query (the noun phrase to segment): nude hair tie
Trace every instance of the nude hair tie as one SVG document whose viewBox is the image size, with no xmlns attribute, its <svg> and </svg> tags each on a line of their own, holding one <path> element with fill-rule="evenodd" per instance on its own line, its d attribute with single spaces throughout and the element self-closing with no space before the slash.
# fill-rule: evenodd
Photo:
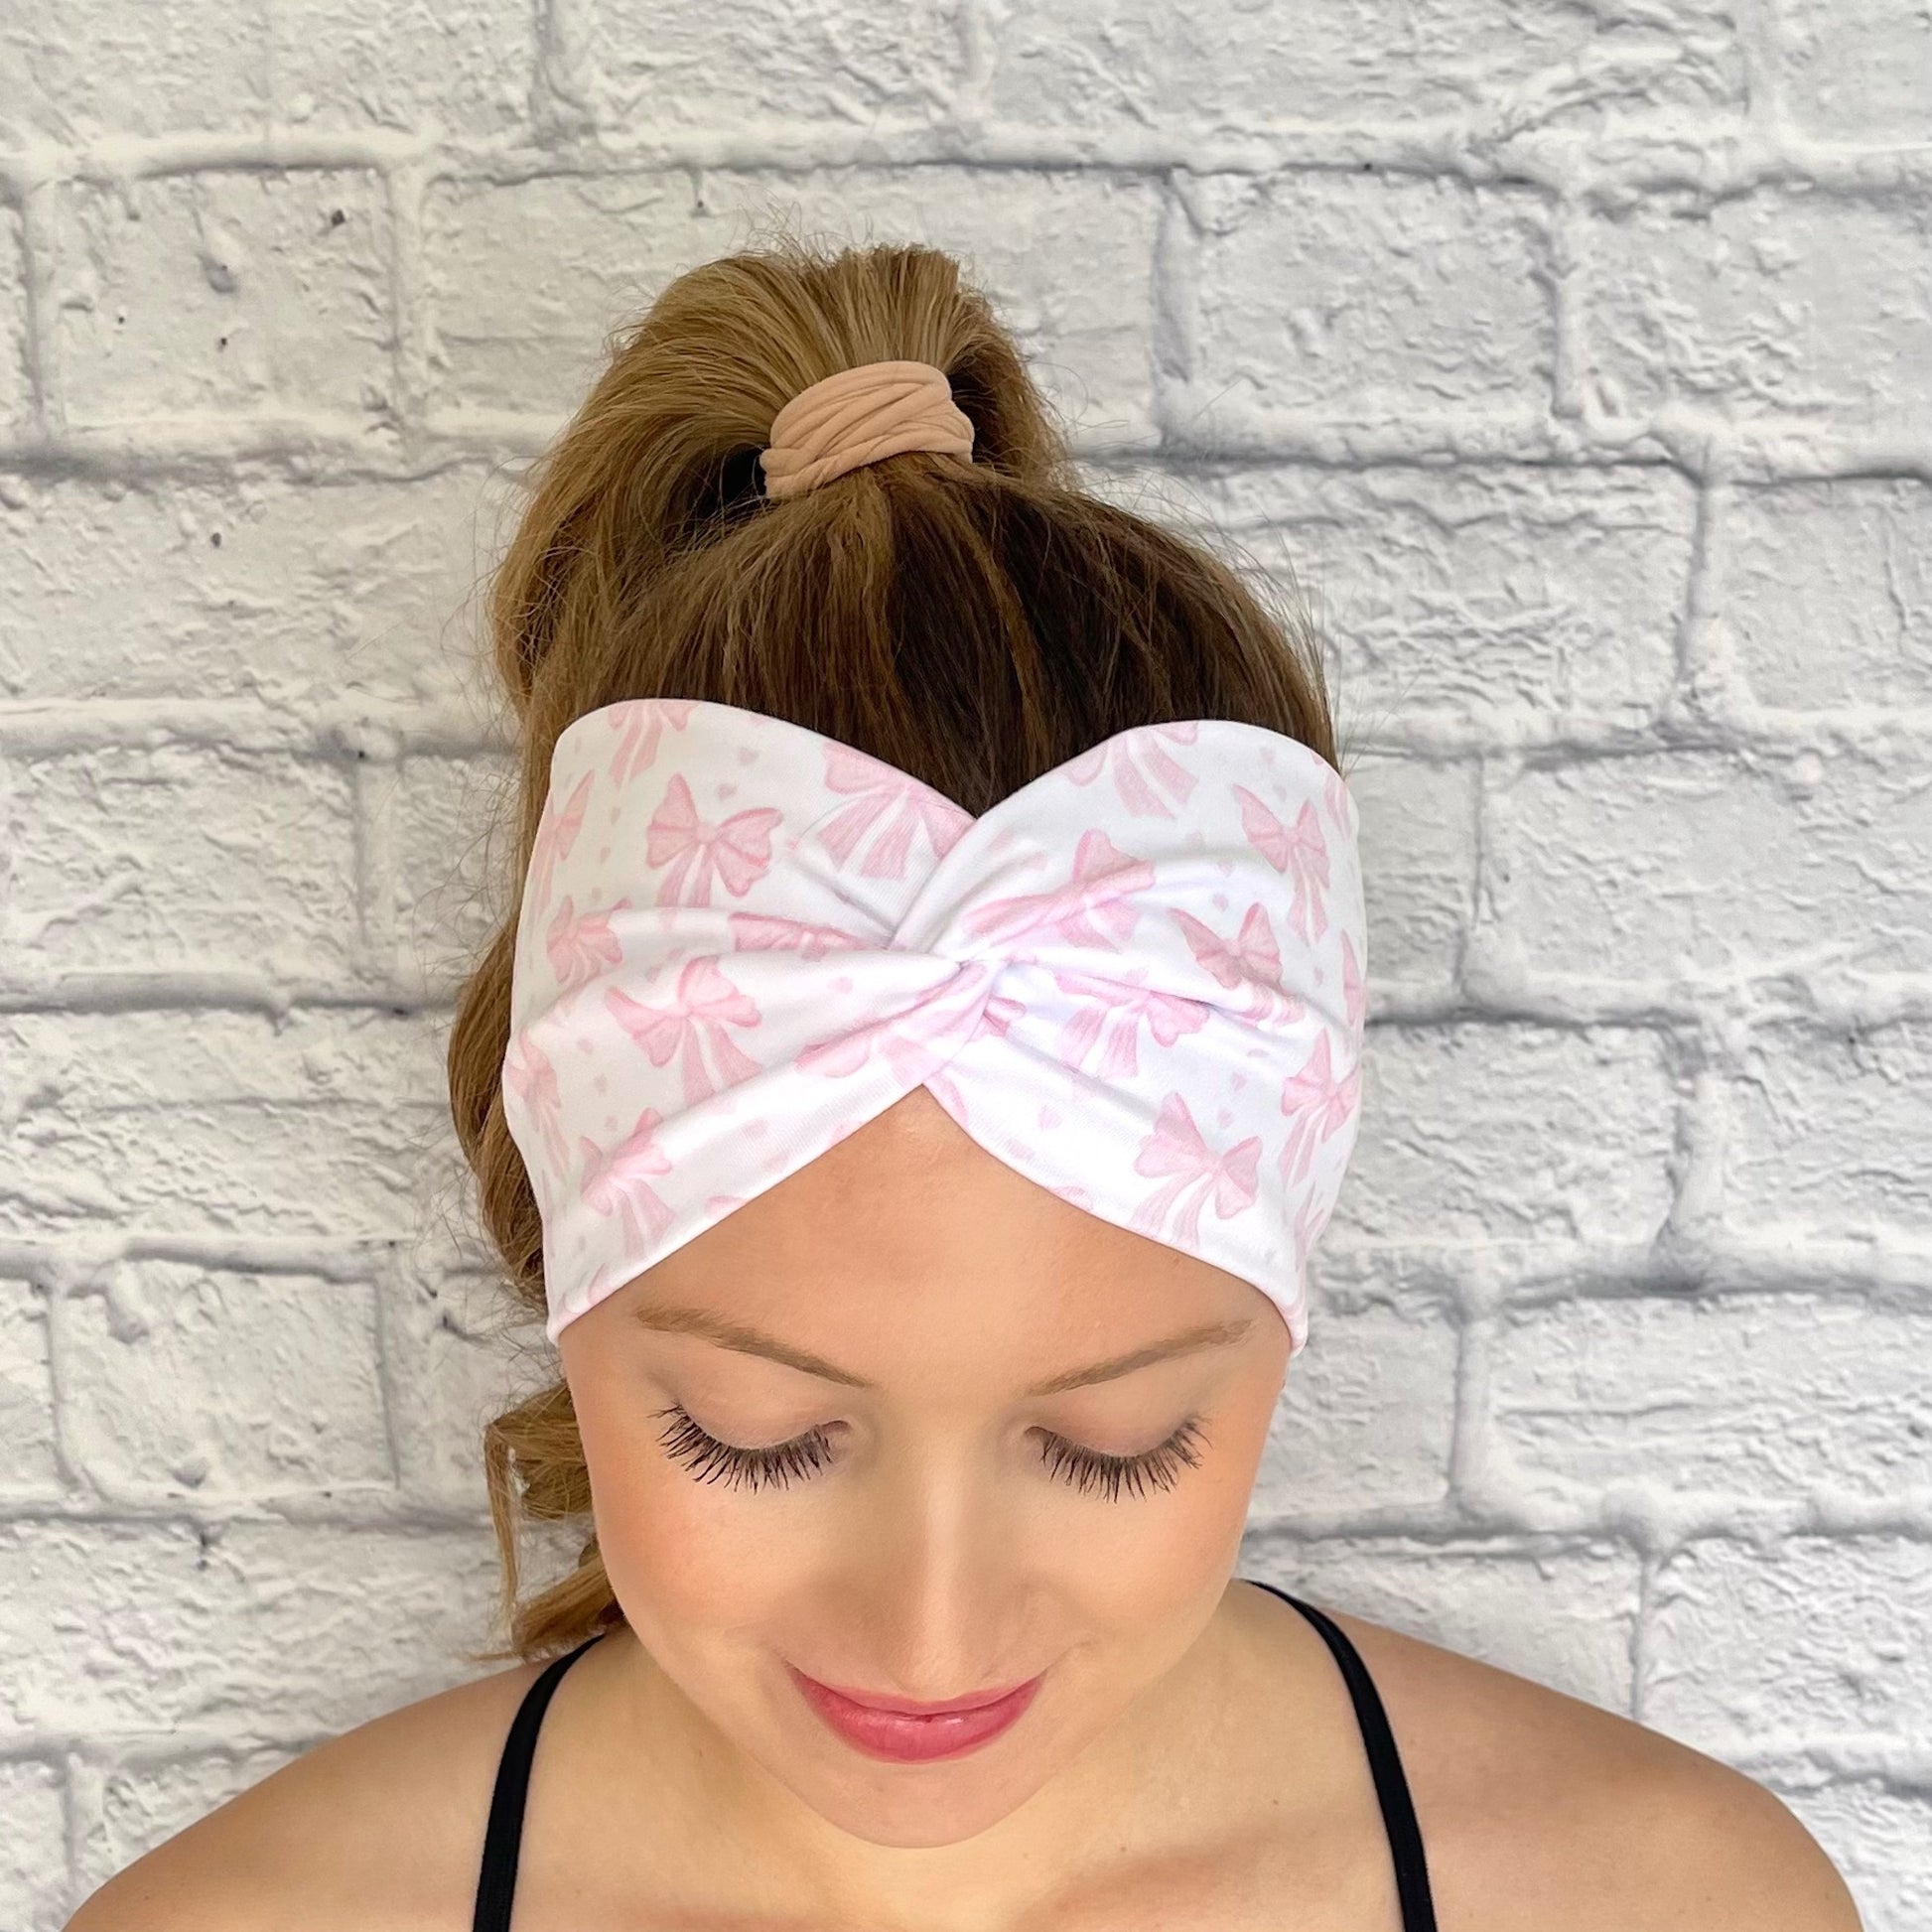
<svg viewBox="0 0 1932 1932">
<path fill-rule="evenodd" d="M 769 446 L 759 455 L 767 496 L 784 499 L 854 469 L 906 451 L 931 450 L 971 459 L 975 432 L 970 418 L 953 402 L 949 379 L 941 368 L 920 360 L 887 359 L 849 367 L 804 388 L 779 410 L 771 425 Z"/>
</svg>

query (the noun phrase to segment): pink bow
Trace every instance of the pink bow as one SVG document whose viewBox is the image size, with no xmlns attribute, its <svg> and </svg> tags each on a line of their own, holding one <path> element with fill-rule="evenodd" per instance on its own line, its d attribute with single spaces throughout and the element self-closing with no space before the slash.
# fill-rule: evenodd
<svg viewBox="0 0 1932 1932">
<path fill-rule="evenodd" d="M 1210 1010 L 1201 1002 L 1150 990 L 1144 985 L 1148 968 L 1142 967 L 1123 980 L 1107 980 L 1079 974 L 1054 974 L 1055 985 L 1084 1002 L 1061 1030 L 1055 1046 L 1059 1059 L 1068 1066 L 1081 1066 L 1105 1030 L 1106 1047 L 1097 1070 L 1100 1079 L 1139 1075 L 1138 1038 L 1143 1021 L 1162 1046 L 1171 1046 L 1183 1035 L 1200 1030 L 1207 1022 Z"/>
<path fill-rule="evenodd" d="M 886 814 L 892 814 L 882 835 L 874 842 L 859 870 L 861 877 L 902 879 L 914 831 L 923 827 L 934 858 L 942 857 L 973 822 L 971 815 L 905 773 L 841 744 L 827 743 L 823 769 L 828 787 L 837 793 L 858 795 L 819 829 L 818 839 L 841 865 L 847 864 L 858 841 Z"/>
<path fill-rule="evenodd" d="M 1150 889 L 1155 881 L 1152 865 L 1121 852 L 1102 829 L 1091 829 L 1078 840 L 1069 884 L 1054 891 L 991 899 L 967 915 L 964 928 L 974 936 L 991 938 L 1013 957 L 1025 957 L 1014 950 L 1014 942 L 1037 931 L 1072 944 L 1114 950 L 1132 936 L 1141 909 L 1130 896 Z"/>
<path fill-rule="evenodd" d="M 664 1066 L 675 1053 L 681 1053 L 680 1067 L 686 1104 L 703 1099 L 715 1090 L 703 1053 L 707 1045 L 719 1068 L 718 1086 L 730 1086 L 760 1071 L 758 1063 L 740 1051 L 725 1030 L 727 1026 L 754 1028 L 760 1022 L 756 1002 L 727 979 L 712 958 L 696 957 L 684 962 L 673 1001 L 661 1007 L 638 1003 L 617 987 L 607 988 L 606 1006 L 628 1035 L 646 1050 L 653 1065 Z"/>
<path fill-rule="evenodd" d="M 1261 798 L 1243 785 L 1232 787 L 1240 803 L 1244 829 L 1252 845 L 1279 870 L 1289 874 L 1296 890 L 1290 918 L 1304 940 L 1318 939 L 1326 929 L 1326 912 L 1321 898 L 1329 880 L 1327 845 L 1312 800 L 1306 800 L 1291 830 Z"/>
<path fill-rule="evenodd" d="M 670 1225 L 675 1212 L 643 1177 L 671 1173 L 672 1163 L 653 1137 L 661 1117 L 655 1109 L 646 1108 L 637 1118 L 632 1134 L 604 1155 L 595 1143 L 586 1138 L 580 1143 L 584 1158 L 583 1196 L 600 1214 L 621 1213 L 626 1240 L 635 1243 L 642 1237 L 654 1240 Z M 641 1210 L 644 1219 L 640 1225 L 636 1210 Z"/>
<path fill-rule="evenodd" d="M 1332 1072 L 1328 1035 L 1318 1036 L 1314 1048 L 1301 1069 L 1284 1080 L 1281 1095 L 1281 1109 L 1293 1122 L 1280 1157 L 1280 1172 L 1286 1180 L 1300 1180 L 1307 1173 L 1315 1148 L 1344 1126 L 1357 1108 L 1359 1093 L 1359 1066 L 1353 1067 L 1345 1077 L 1337 1079 Z"/>
<path fill-rule="evenodd" d="M 699 819 L 688 783 L 680 772 L 674 775 L 647 827 L 646 862 L 652 867 L 669 866 L 656 897 L 657 904 L 680 903 L 709 906 L 711 881 L 718 876 L 733 895 L 741 897 L 770 865 L 769 833 L 782 821 L 782 812 L 768 806 L 744 810 L 714 826 Z M 696 869 L 689 898 L 684 897 L 686 879 Z"/>
<path fill-rule="evenodd" d="M 574 787 L 562 807 L 558 808 L 554 793 L 548 796 L 531 852 L 528 890 L 535 900 L 534 913 L 527 906 L 525 915 L 540 918 L 548 906 L 554 871 L 559 859 L 568 856 L 583 826 L 586 808 L 594 774 L 587 771 Z"/>
<path fill-rule="evenodd" d="M 1160 1108 L 1155 1133 L 1144 1140 L 1133 1167 L 1140 1174 L 1174 1176 L 1146 1199 L 1134 1217 L 1135 1228 L 1164 1238 L 1168 1213 L 1178 1205 L 1174 1228 L 1180 1244 L 1193 1249 L 1199 1245 L 1199 1213 L 1211 1195 L 1217 1215 L 1224 1220 L 1253 1205 L 1257 1197 L 1257 1172 L 1261 1140 L 1252 1136 L 1218 1157 L 1207 1147 L 1180 1093 L 1171 1090 Z"/>
</svg>

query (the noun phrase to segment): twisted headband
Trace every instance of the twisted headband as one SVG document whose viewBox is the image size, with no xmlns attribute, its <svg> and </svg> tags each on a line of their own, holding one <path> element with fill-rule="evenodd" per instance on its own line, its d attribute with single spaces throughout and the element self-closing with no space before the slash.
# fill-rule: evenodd
<svg viewBox="0 0 1932 1932">
<path fill-rule="evenodd" d="M 709 701 L 638 698 L 582 715 L 558 737 L 516 933 L 502 1105 L 541 1207 L 549 1334 L 923 1084 L 984 1149 L 1078 1207 L 1242 1276 L 1277 1304 L 1297 1351 L 1306 1341 L 1305 1262 L 1331 1211 L 1357 1131 L 1366 943 L 1355 805 L 1338 773 L 1298 740 L 1237 721 L 1201 720 L 1127 729 L 1034 780 L 978 818 L 897 767 L 787 720 Z"/>
</svg>

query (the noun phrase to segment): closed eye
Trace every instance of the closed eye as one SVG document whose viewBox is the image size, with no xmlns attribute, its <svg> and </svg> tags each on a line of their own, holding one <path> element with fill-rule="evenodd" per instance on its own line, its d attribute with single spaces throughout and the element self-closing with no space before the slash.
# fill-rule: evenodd
<svg viewBox="0 0 1932 1932">
<path fill-rule="evenodd" d="M 783 1487 L 812 1475 L 830 1463 L 830 1440 L 822 1427 L 785 1443 L 751 1449 L 726 1444 L 702 1429 L 679 1404 L 654 1413 L 669 1420 L 660 1440 L 668 1454 L 688 1467 L 699 1480 L 749 1488 Z M 1132 1456 L 1116 1456 L 1085 1448 L 1049 1431 L 1040 1430 L 1042 1460 L 1051 1473 L 1084 1493 L 1097 1490 L 1116 1501 L 1124 1490 L 1139 1496 L 1152 1486 L 1170 1490 L 1182 1466 L 1197 1467 L 1204 1435 L 1198 1415 L 1189 1415 L 1164 1444 Z"/>
</svg>

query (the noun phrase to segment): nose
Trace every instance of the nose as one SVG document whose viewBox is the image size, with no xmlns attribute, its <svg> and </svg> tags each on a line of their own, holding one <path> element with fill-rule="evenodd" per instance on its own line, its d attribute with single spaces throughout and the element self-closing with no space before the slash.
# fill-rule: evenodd
<svg viewBox="0 0 1932 1932">
<path fill-rule="evenodd" d="M 1019 1528 L 984 1470 L 975 1471 L 967 1454 L 930 1451 L 895 1457 L 892 1472 L 883 1472 L 855 1527 L 847 1600 L 854 1640 L 845 1676 L 852 1687 L 875 1697 L 919 1703 L 982 1699 L 1011 1690 L 1037 1667 L 1013 1649 L 1021 1581 Z"/>
</svg>

